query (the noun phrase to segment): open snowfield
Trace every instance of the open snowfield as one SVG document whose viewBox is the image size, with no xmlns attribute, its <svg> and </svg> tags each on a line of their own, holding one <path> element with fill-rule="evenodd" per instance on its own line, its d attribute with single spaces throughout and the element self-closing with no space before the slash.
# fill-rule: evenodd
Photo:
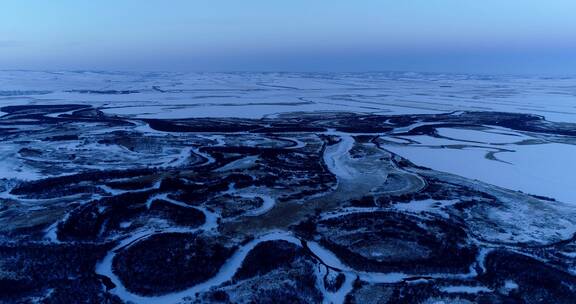
<svg viewBox="0 0 576 304">
<path fill-rule="evenodd" d="M 87 104 L 100 108 L 106 113 L 127 115 L 143 118 L 231 117 L 257 118 L 278 113 L 323 110 L 391 114 L 429 114 L 456 111 L 498 111 L 541 115 L 552 121 L 576 122 L 575 91 L 572 78 L 545 78 L 531 77 L 404 73 L 333 74 L 313 73 L 148 73 L 79 72 L 52 72 L 0 71 L 0 102 L 3 106 L 27 104 Z"/>
<path fill-rule="evenodd" d="M 328 303 L 572 303 L 576 295 L 576 200 L 573 175 L 576 169 L 576 89 L 573 78 L 554 78 L 397 73 L 336 74 L 308 73 L 149 73 L 0 71 L 0 302 L 47 303 Z M 2 284 L 16 287 L 8 293 Z"/>
</svg>

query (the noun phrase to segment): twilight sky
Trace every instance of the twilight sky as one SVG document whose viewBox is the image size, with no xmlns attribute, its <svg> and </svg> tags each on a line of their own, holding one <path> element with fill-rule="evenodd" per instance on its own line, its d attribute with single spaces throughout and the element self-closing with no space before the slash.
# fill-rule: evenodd
<svg viewBox="0 0 576 304">
<path fill-rule="evenodd" d="M 326 0 L 104 0 L 2 1 L 0 8 L 0 69 L 103 69 L 126 70 L 249 71 L 362 71 L 395 70 L 450 72 L 507 73 L 576 73 L 576 0 Z"/>
</svg>

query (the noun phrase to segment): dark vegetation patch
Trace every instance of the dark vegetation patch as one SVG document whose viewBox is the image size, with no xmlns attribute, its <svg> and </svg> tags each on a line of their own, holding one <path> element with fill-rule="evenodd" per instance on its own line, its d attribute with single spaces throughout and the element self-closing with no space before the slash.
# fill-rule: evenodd
<svg viewBox="0 0 576 304">
<path fill-rule="evenodd" d="M 298 246 L 287 241 L 281 240 L 269 241 L 262 242 L 255 246 L 246 257 L 242 263 L 242 265 L 234 276 L 234 280 L 241 280 L 257 276 L 260 276 L 277 269 L 285 267 L 289 267 L 298 259 L 304 257 L 304 251 Z"/>
<path fill-rule="evenodd" d="M 11 114 L 46 114 L 72 111 L 90 107 L 89 105 L 73 104 L 63 104 L 61 105 L 25 105 L 11 106 L 7 106 L 0 108 L 0 111 L 5 112 Z"/>
<path fill-rule="evenodd" d="M 210 302 L 221 302 L 272 303 L 322 303 L 322 296 L 317 287 L 317 281 L 315 270 L 318 266 L 312 258 L 299 246 L 283 240 L 274 240 L 261 242 L 253 248 L 249 253 L 231 282 L 224 287 L 207 293 L 202 297 Z M 235 291 L 241 296 L 236 298 Z"/>
<path fill-rule="evenodd" d="M 46 293 L 49 289 L 53 289 L 52 294 L 47 303 L 56 303 L 60 300 L 69 304 L 64 299 L 76 299 L 86 303 L 96 303 L 106 298 L 100 279 L 94 272 L 95 264 L 112 248 L 113 244 L 96 245 L 92 244 L 61 244 L 22 243 L 18 244 L 0 244 L 0 261 L 2 268 L 0 275 L 0 300 L 5 299 L 10 302 L 29 296 L 39 296 Z"/>
<path fill-rule="evenodd" d="M 151 188 L 156 182 L 157 181 L 152 178 L 144 179 L 142 178 L 138 178 L 140 179 L 123 180 L 119 181 L 113 181 L 106 183 L 107 186 L 114 189 L 125 190 L 127 191 L 132 190 L 138 190 L 142 189 Z"/>
<path fill-rule="evenodd" d="M 198 118 L 200 119 L 178 120 L 169 120 L 151 119 L 143 120 L 148 123 L 151 128 L 158 131 L 169 132 L 216 132 L 214 133 L 223 132 L 245 132 L 254 130 L 259 128 L 258 124 L 243 123 L 242 120 L 232 120 L 228 121 L 222 120 Z"/>
<path fill-rule="evenodd" d="M 198 234 L 167 233 L 152 236 L 121 251 L 113 260 L 113 270 L 120 278 L 127 289 L 136 293 L 149 296 L 164 294 L 184 289 L 207 280 L 215 275 L 233 252 L 235 248 L 228 248 L 209 238 Z"/>
<path fill-rule="evenodd" d="M 97 170 L 76 174 L 66 176 L 46 178 L 40 180 L 23 182 L 12 189 L 10 193 L 16 195 L 22 195 L 28 198 L 48 198 L 57 196 L 61 196 L 79 193 L 82 193 L 86 189 L 78 189 L 78 185 L 82 182 L 94 184 L 112 179 L 130 178 L 145 175 L 151 175 L 157 171 L 154 169 L 135 169 L 131 170 L 108 170 L 110 171 Z"/>
<path fill-rule="evenodd" d="M 144 191 L 127 193 L 92 201 L 78 207 L 71 211 L 65 221 L 58 224 L 58 239 L 62 241 L 95 241 L 105 232 L 107 227 L 113 228 L 118 226 L 120 222 L 124 221 L 144 212 L 146 208 L 145 204 L 149 197 L 156 192 L 153 191 Z"/>
<path fill-rule="evenodd" d="M 149 210 L 146 214 L 151 217 L 165 218 L 174 223 L 175 225 L 193 227 L 197 227 L 206 222 L 206 218 L 203 212 L 195 208 L 190 207 L 186 207 L 180 206 L 164 200 L 159 199 L 152 201 Z"/>
<path fill-rule="evenodd" d="M 512 281 L 518 285 L 517 289 L 510 290 L 510 296 L 520 303 L 573 303 L 576 298 L 576 278 L 572 275 L 535 259 L 521 254 L 503 250 L 500 250 L 489 253 L 486 259 L 485 263 L 487 271 L 478 278 L 479 281 L 495 289 L 502 288 L 508 280 Z"/>
<path fill-rule="evenodd" d="M 424 219 L 394 212 L 377 211 L 366 213 L 356 213 L 320 221 L 318 225 L 318 231 L 322 237 L 321 243 L 336 254 L 344 263 L 356 269 L 366 271 L 389 272 L 401 271 L 415 274 L 436 273 L 434 272 L 454 273 L 467 272 L 470 266 L 475 260 L 477 251 L 474 246 L 468 244 L 466 233 L 460 225 L 439 219 Z M 375 251 L 379 255 L 372 255 Z"/>
</svg>

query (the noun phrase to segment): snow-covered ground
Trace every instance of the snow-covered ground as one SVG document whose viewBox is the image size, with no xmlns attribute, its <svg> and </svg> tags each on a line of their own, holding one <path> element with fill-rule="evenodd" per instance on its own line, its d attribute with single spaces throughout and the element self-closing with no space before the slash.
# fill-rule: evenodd
<svg viewBox="0 0 576 304">
<path fill-rule="evenodd" d="M 128 115 L 144 118 L 233 117 L 257 118 L 284 112 L 329 110 L 387 114 L 430 114 L 457 111 L 497 111 L 539 114 L 553 121 L 576 122 L 574 78 L 545 78 L 531 77 L 401 73 L 334 74 L 298 73 L 131 73 L 105 72 L 56 72 L 0 71 L 0 105 L 43 104 L 88 104 L 99 107 L 106 113 Z"/>
<path fill-rule="evenodd" d="M 40 126 L 13 123 L 24 139 L 15 140 L 7 133 L 0 143 L 0 178 L 25 180 L 88 169 L 160 168 L 166 177 L 191 164 L 209 165 L 220 161 L 201 148 L 212 146 L 276 147 L 286 145 L 287 149 L 309 148 L 306 153 L 320 153 L 326 169 L 337 178 L 338 184 L 322 201 L 310 200 L 310 204 L 339 200 L 346 202 L 365 196 L 392 195 L 419 192 L 426 184 L 426 179 L 400 166 L 401 161 L 383 149 L 406 158 L 416 164 L 455 175 L 412 168 L 429 174 L 444 175 L 470 189 L 478 189 L 497 196 L 502 205 L 474 209 L 466 223 L 479 239 L 488 242 L 535 244 L 548 244 L 572 238 L 576 229 L 571 216 L 576 204 L 572 173 L 576 171 L 576 140 L 568 136 L 514 130 L 479 124 L 472 126 L 445 124 L 440 120 L 415 118 L 412 125 L 391 122 L 394 118 L 386 118 L 388 124 L 396 129 L 384 133 L 354 134 L 332 129 L 314 135 L 318 142 L 308 140 L 300 134 L 281 134 L 287 138 L 256 134 L 194 134 L 187 138 L 182 133 L 157 131 L 134 118 L 180 118 L 213 117 L 262 118 L 291 112 L 332 111 L 370 113 L 386 115 L 454 113 L 461 111 L 496 111 L 537 114 L 551 121 L 576 123 L 576 91 L 571 78 L 486 77 L 482 76 L 402 73 L 337 74 L 259 73 L 204 74 L 200 73 L 137 73 L 0 71 L 0 106 L 27 105 L 88 104 L 109 115 L 120 115 L 135 123 L 135 127 L 86 127 L 79 139 L 47 142 Z M 305 239 L 282 229 L 253 233 L 250 225 L 270 220 L 261 216 L 278 211 L 295 212 L 297 220 L 302 220 L 294 210 L 307 207 L 276 209 L 286 203 L 276 195 L 283 189 L 266 189 L 257 187 L 235 188 L 232 182 L 224 193 L 246 199 L 262 199 L 262 205 L 232 219 L 226 219 L 216 210 L 179 201 L 163 192 L 151 195 L 145 203 L 149 210 L 157 198 L 180 207 L 195 208 L 204 214 L 206 222 L 198 228 L 156 226 L 143 228 L 118 239 L 118 243 L 96 266 L 96 273 L 106 276 L 117 286 L 110 291 L 124 300 L 139 303 L 177 303 L 230 281 L 252 249 L 264 241 L 282 240 L 307 248 L 319 262 L 317 277 L 322 279 L 330 271 L 337 271 L 345 276 L 340 289 L 329 292 L 323 284 L 318 284 L 326 303 L 341 303 L 352 290 L 356 279 L 368 284 L 397 283 L 421 277 L 408 270 L 396 272 L 357 271 L 317 239 Z M 211 236 L 221 234 L 220 225 L 237 221 L 246 224 L 237 226 L 254 237 L 251 241 L 241 244 L 214 276 L 206 281 L 177 292 L 151 297 L 139 295 L 127 289 L 112 268 L 112 261 L 119 251 L 156 234 L 201 232 Z M 385 208 L 413 216 L 450 220 L 452 215 L 448 210 L 459 202 L 456 193 L 449 200 L 423 199 L 405 202 L 392 202 Z M 432 279 L 469 280 L 486 271 L 485 259 L 491 248 L 479 248 L 475 260 L 465 272 L 430 273 L 424 276 Z M 263 156 L 248 155 L 219 167 L 211 172 L 216 177 L 238 171 L 253 176 L 251 170 L 267 159 Z M 464 282 L 449 282 L 438 290 L 448 294 L 494 293 L 494 287 Z M 318 217 L 322 220 L 333 219 L 347 214 L 379 211 L 383 207 L 342 207 L 335 204 Z M 163 188 L 159 178 L 139 190 L 122 190 L 106 184 L 98 185 L 99 195 L 115 195 Z M 135 131 L 128 136 L 114 141 L 90 141 L 90 135 L 108 135 L 115 131 Z M 542 204 L 543 200 L 519 195 L 507 189 L 553 198 L 568 204 Z M 135 137 L 139 141 L 148 136 L 154 141 L 147 145 L 133 147 L 116 143 Z M 57 243 L 58 221 L 44 229 L 46 239 Z M 27 202 L 5 189 L 0 189 L 0 197 Z M 442 124 L 436 131 L 409 132 L 418 127 Z M 502 288 L 509 291 L 519 288 L 517 283 L 507 279 Z M 322 135 L 339 141 L 323 148 Z M 118 225 L 127 229 L 133 223 L 128 219 Z M 69 156 L 80 161 L 61 161 Z M 503 224 L 495 228 L 485 223 Z M 22 146 L 36 148 L 22 151 Z"/>
<path fill-rule="evenodd" d="M 442 136 L 447 137 L 453 139 L 465 141 L 472 141 L 484 143 L 491 143 L 495 144 L 502 143 L 512 143 L 519 142 L 529 137 L 517 133 L 513 133 L 509 131 L 500 131 L 500 132 L 496 130 L 482 131 L 466 129 L 452 128 L 439 128 L 438 133 Z"/>
<path fill-rule="evenodd" d="M 7 145 L 0 145 L 0 162 L 1 166 L 0 171 L 0 179 L 5 178 L 9 179 L 12 178 L 23 180 L 39 179 L 42 175 L 38 173 L 35 169 L 25 165 L 20 162 L 17 158 L 15 154 L 14 147 Z"/>
</svg>

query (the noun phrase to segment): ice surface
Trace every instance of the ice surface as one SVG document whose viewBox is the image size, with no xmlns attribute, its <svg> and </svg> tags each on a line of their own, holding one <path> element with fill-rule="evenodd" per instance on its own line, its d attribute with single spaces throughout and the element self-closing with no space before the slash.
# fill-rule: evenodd
<svg viewBox="0 0 576 304">
<path fill-rule="evenodd" d="M 386 147 L 390 151 L 407 158 L 419 165 L 469 178 L 476 179 L 505 188 L 522 191 L 526 193 L 551 197 L 567 203 L 576 204 L 576 191 L 568 190 L 573 187 L 573 172 L 576 172 L 576 163 L 574 159 L 576 152 L 576 145 L 550 143 L 549 144 L 527 145 L 518 145 L 513 147 L 515 151 L 498 153 L 497 158 L 505 162 L 488 159 L 485 154 L 491 150 L 480 148 L 471 148 L 455 149 L 451 148 L 431 149 L 427 147 L 407 146 L 398 147 L 394 146 Z"/>
</svg>

